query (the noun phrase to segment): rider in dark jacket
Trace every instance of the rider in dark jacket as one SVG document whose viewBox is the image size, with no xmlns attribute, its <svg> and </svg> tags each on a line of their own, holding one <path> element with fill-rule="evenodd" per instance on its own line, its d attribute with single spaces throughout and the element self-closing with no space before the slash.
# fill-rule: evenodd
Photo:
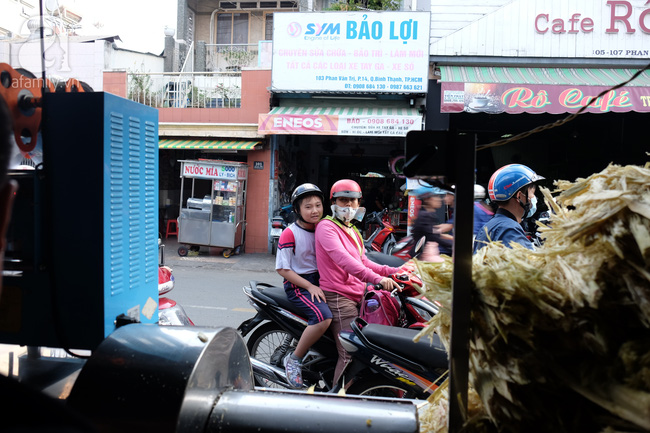
<svg viewBox="0 0 650 433">
<path fill-rule="evenodd" d="M 544 179 L 528 167 L 520 164 L 511 164 L 500 168 L 492 175 L 488 187 L 490 199 L 498 204 L 498 209 L 492 219 L 477 233 L 474 245 L 474 254 L 490 241 L 500 241 L 509 248 L 513 242 L 520 244 L 529 249 L 533 249 L 533 245 L 527 238 L 523 229 L 520 224 L 524 216 L 534 214 L 536 209 L 536 199 L 535 195 L 536 183 Z"/>
<path fill-rule="evenodd" d="M 444 213 L 440 210 L 442 206 L 445 191 L 439 189 L 434 187 L 421 187 L 413 191 L 417 198 L 422 201 L 422 205 L 411 230 L 412 237 L 416 241 L 410 253 L 411 257 L 415 254 L 414 250 L 418 240 L 422 237 L 426 238 L 426 244 L 434 242 L 439 246 L 446 246 L 451 248 L 451 241 L 444 238 L 436 227 L 444 222 Z"/>
</svg>

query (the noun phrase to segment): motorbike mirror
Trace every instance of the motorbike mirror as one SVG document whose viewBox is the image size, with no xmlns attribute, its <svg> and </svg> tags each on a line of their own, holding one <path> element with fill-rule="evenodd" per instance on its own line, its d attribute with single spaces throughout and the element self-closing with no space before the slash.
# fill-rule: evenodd
<svg viewBox="0 0 650 433">
<path fill-rule="evenodd" d="M 454 146 L 449 144 L 450 139 L 450 135 L 448 131 L 439 131 L 426 130 L 422 131 L 408 131 L 405 141 L 405 162 L 403 168 L 403 172 L 406 177 L 414 177 L 418 176 L 444 178 L 449 182 L 453 183 L 455 175 L 453 168 L 455 165 L 455 155 Z"/>
</svg>

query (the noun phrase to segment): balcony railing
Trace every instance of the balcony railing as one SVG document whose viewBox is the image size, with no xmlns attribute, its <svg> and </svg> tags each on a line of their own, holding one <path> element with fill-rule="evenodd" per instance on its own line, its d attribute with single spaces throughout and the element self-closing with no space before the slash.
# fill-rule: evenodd
<svg viewBox="0 0 650 433">
<path fill-rule="evenodd" d="M 254 67 L 258 65 L 258 44 L 206 44 L 206 70 L 211 71 L 240 71 L 245 67 Z"/>
<path fill-rule="evenodd" d="M 158 108 L 239 108 L 241 104 L 241 72 L 237 71 L 230 72 L 204 72 L 170 73 L 147 73 L 129 72 L 128 77 L 128 99 Z"/>
</svg>

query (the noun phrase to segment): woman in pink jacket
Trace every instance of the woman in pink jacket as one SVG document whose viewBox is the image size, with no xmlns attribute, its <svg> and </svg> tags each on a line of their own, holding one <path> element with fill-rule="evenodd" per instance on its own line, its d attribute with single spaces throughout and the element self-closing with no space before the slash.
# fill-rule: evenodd
<svg viewBox="0 0 650 433">
<path fill-rule="evenodd" d="M 331 207 L 333 216 L 326 217 L 317 224 L 315 235 L 316 259 L 320 275 L 320 286 L 324 293 L 333 317 L 330 327 L 336 343 L 339 357 L 335 370 L 334 381 L 337 382 L 350 358 L 338 339 L 339 332 L 344 329 L 350 329 L 350 322 L 359 315 L 359 305 L 367 284 L 381 284 L 385 290 L 399 289 L 398 285 L 388 276 L 399 271 L 397 268 L 377 264 L 366 258 L 362 237 L 356 227 L 352 224 L 355 219 L 360 221 L 365 213 L 365 208 L 359 207 L 362 194 L 360 186 L 354 180 L 344 179 L 335 182 L 330 191 Z"/>
</svg>

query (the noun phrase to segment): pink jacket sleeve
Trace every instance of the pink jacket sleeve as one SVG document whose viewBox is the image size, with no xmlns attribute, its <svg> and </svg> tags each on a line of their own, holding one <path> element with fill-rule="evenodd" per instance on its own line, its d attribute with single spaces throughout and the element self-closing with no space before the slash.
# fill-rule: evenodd
<svg viewBox="0 0 650 433">
<path fill-rule="evenodd" d="M 324 275 L 326 280 L 330 279 L 341 282 L 345 281 L 345 274 L 350 274 L 362 282 L 378 284 L 384 276 L 397 272 L 399 269 L 376 264 L 367 259 L 361 242 L 361 256 L 358 244 L 353 241 L 348 234 L 344 232 L 329 220 L 323 220 L 318 224 L 316 237 L 317 249 L 317 261 L 322 280 Z"/>
<path fill-rule="evenodd" d="M 365 251 L 362 259 L 364 264 L 371 269 L 376 273 L 382 276 L 388 276 L 395 273 L 399 272 L 401 270 L 398 268 L 396 268 L 385 265 L 381 265 L 374 262 L 367 258 Z"/>
</svg>

